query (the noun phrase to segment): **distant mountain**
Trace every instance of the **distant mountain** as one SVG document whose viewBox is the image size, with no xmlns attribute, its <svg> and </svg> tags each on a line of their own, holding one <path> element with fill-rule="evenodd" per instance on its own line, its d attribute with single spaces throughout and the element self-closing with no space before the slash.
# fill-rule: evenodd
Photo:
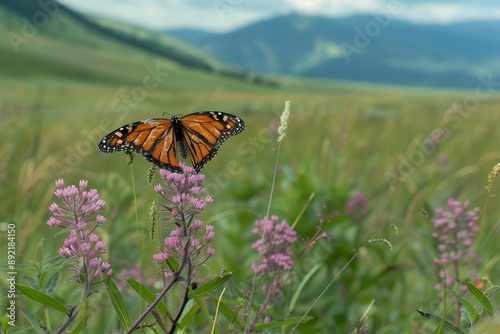
<svg viewBox="0 0 500 334">
<path fill-rule="evenodd" d="M 181 29 L 172 29 L 161 31 L 161 33 L 165 34 L 172 37 L 179 39 L 194 45 L 201 41 L 208 40 L 206 39 L 217 37 L 221 33 L 209 32 L 203 30 L 186 28 Z"/>
<path fill-rule="evenodd" d="M 220 60 L 255 73 L 271 73 L 394 84 L 425 86 L 474 88 L 477 84 L 477 75 L 500 74 L 500 21 L 471 22 L 446 25 L 420 25 L 388 18 L 363 15 L 336 19 L 317 16 L 302 16 L 295 13 L 258 22 L 231 32 L 218 34 L 189 30 L 169 33 L 204 50 Z"/>
</svg>

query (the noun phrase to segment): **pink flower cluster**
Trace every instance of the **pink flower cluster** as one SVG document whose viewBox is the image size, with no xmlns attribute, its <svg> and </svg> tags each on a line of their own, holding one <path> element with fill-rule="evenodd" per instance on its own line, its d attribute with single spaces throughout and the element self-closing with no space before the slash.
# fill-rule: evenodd
<svg viewBox="0 0 500 334">
<path fill-rule="evenodd" d="M 215 254 L 215 249 L 208 246 L 215 239 L 214 227 L 211 225 L 203 225 L 202 221 L 193 217 L 197 215 L 209 204 L 214 201 L 209 195 L 205 196 L 204 182 L 205 176 L 202 174 L 197 174 L 193 168 L 182 163 L 180 164 L 183 174 L 173 173 L 166 170 L 161 170 L 160 175 L 164 182 L 165 186 L 158 184 L 153 188 L 165 201 L 165 203 L 160 203 L 160 207 L 169 214 L 165 219 L 176 226 L 164 240 L 165 246 L 161 252 L 153 255 L 153 261 L 159 265 L 174 257 L 179 263 L 183 262 L 185 258 L 190 258 L 191 278 L 195 273 L 194 268 L 201 265 L 207 261 L 209 257 Z M 170 277 L 174 274 L 167 265 L 165 268 L 165 276 Z M 206 255 L 201 260 L 200 257 L 204 250 Z"/>
<path fill-rule="evenodd" d="M 460 265 L 479 265 L 480 261 L 476 253 L 469 250 L 474 243 L 477 234 L 479 230 L 478 219 L 479 221 L 479 208 L 469 209 L 470 204 L 468 200 L 463 202 L 449 198 L 447 202 L 448 209 L 438 208 L 435 210 L 437 218 L 431 219 L 435 230 L 432 235 L 438 242 L 437 248 L 439 252 L 439 258 L 434 259 L 434 264 L 440 267 L 439 277 L 446 278 L 446 285 L 451 287 L 460 275 L 459 268 Z M 475 270 L 469 270 L 468 273 L 473 279 L 476 275 Z M 434 288 L 441 290 L 443 284 L 437 283 Z"/>
<path fill-rule="evenodd" d="M 293 252 L 291 247 L 297 240 L 297 234 L 284 219 L 281 223 L 278 223 L 279 218 L 271 215 L 270 219 L 265 218 L 261 220 L 256 221 L 253 233 L 260 238 L 252 244 L 252 248 L 260 253 L 260 264 L 252 263 L 252 268 L 256 275 L 261 273 L 268 282 L 262 286 L 262 291 L 265 298 L 250 327 L 253 328 L 266 311 L 273 305 L 280 302 L 283 297 L 281 289 L 286 281 L 294 276 L 293 267 L 295 263 L 292 259 Z M 271 319 L 265 316 L 264 323 L 269 323 Z"/>
<path fill-rule="evenodd" d="M 370 210 L 366 196 L 361 192 L 359 192 L 348 200 L 345 210 L 347 214 L 351 216 L 357 221 L 361 221 L 369 214 Z"/>
<path fill-rule="evenodd" d="M 75 268 L 77 274 L 80 274 L 79 268 L 86 270 L 85 274 L 91 282 L 95 277 L 102 277 L 106 278 L 112 275 L 113 272 L 108 262 L 102 261 L 101 255 L 106 252 L 105 244 L 98 235 L 94 233 L 96 228 L 104 223 L 105 218 L 99 213 L 105 204 L 105 202 L 99 198 L 98 192 L 94 189 L 86 190 L 88 182 L 84 180 L 80 180 L 78 189 L 75 185 L 64 187 L 64 181 L 61 179 L 55 181 L 57 189 L 54 194 L 58 198 L 63 202 L 62 207 L 55 203 L 50 204 L 49 209 L 53 214 L 47 221 L 47 225 L 68 229 L 70 234 L 63 242 L 63 246 L 58 251 L 60 255 L 69 258 L 79 259 L 83 261 L 83 266 Z"/>
<path fill-rule="evenodd" d="M 205 176 L 202 174 L 197 174 L 193 168 L 182 163 L 180 164 L 183 174 L 173 173 L 165 169 L 160 170 L 160 174 L 165 184 L 164 188 L 160 183 L 154 187 L 155 192 L 159 194 L 168 204 L 162 204 L 162 208 L 170 212 L 171 216 L 166 218 L 175 223 L 180 223 L 184 219 L 186 220 L 202 212 L 206 205 L 212 203 L 213 199 L 208 195 L 204 197 L 205 189 L 203 188 Z"/>
<path fill-rule="evenodd" d="M 269 220 L 265 219 L 255 221 L 255 227 L 252 233 L 261 237 L 265 228 L 265 235 L 263 239 L 259 238 L 256 242 L 252 244 L 252 249 L 260 251 L 263 257 L 262 261 L 258 266 L 253 262 L 252 269 L 262 273 L 267 272 L 276 277 L 280 277 L 287 273 L 293 277 L 293 269 L 294 262 L 291 258 L 293 252 L 290 246 L 297 241 L 297 237 L 296 233 L 288 224 L 285 219 L 281 223 L 277 223 L 279 218 L 276 216 L 271 216 Z"/>
<path fill-rule="evenodd" d="M 99 195 L 95 189 L 85 190 L 87 186 L 88 182 L 84 180 L 79 181 L 79 188 L 73 185 L 64 188 L 64 181 L 60 179 L 55 181 L 57 188 L 54 194 L 63 201 L 64 208 L 59 207 L 56 203 L 50 204 L 49 209 L 53 214 L 46 223 L 50 226 L 55 226 L 67 228 L 74 228 L 80 230 L 86 229 L 88 221 L 95 220 L 98 225 L 104 223 L 105 218 L 98 213 L 106 203 L 98 197 Z"/>
</svg>

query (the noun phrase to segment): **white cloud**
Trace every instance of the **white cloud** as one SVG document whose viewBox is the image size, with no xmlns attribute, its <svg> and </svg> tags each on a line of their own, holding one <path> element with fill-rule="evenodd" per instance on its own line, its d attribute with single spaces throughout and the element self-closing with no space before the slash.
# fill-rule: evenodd
<svg viewBox="0 0 500 334">
<path fill-rule="evenodd" d="M 262 19 L 266 17 L 265 13 L 258 11 L 246 9 L 243 5 L 243 0 L 212 0 L 209 7 L 192 5 L 187 2 L 179 0 L 165 0 L 143 1 L 138 0 L 118 1 L 109 0 L 105 1 L 93 0 L 81 1 L 68 0 L 63 2 L 67 6 L 79 11 L 94 15 L 104 16 L 138 25 L 155 30 L 188 27 L 194 27 L 214 31 L 227 31 Z"/>
<path fill-rule="evenodd" d="M 358 14 L 373 14 L 383 10 L 387 10 L 391 4 L 397 4 L 401 9 L 395 17 L 399 19 L 420 23 L 447 23 L 470 20 L 500 19 L 500 1 L 493 6 L 489 0 L 477 1 L 472 4 L 468 2 L 452 1 L 454 2 L 422 2 L 416 3 L 409 0 L 358 0 L 354 1 L 350 0 L 286 0 L 295 10 L 303 13 L 337 17 Z"/>
<path fill-rule="evenodd" d="M 400 15 L 400 18 L 409 21 L 421 23 L 439 23 L 444 24 L 462 21 L 477 20 L 500 19 L 500 8 L 486 5 L 482 6 L 479 4 L 450 4 L 428 3 L 426 4 L 417 4 L 409 6 L 409 10 L 403 10 Z"/>
<path fill-rule="evenodd" d="M 354 1 L 348 0 L 337 0 L 333 1 L 329 0 L 288 0 L 287 2 L 297 11 L 312 14 L 327 14 L 337 16 L 345 16 L 360 13 L 367 13 L 376 11 L 384 7 L 384 1 L 378 0 L 358 0 Z"/>
<path fill-rule="evenodd" d="M 152 29 L 193 28 L 199 28 L 212 31 L 228 31 L 277 14 L 293 11 L 302 13 L 336 17 L 358 14 L 372 14 L 388 8 L 389 3 L 399 3 L 401 10 L 394 18 L 423 23 L 447 23 L 468 20 L 500 19 L 500 2 L 493 4 L 488 0 L 477 1 L 473 4 L 469 2 L 449 1 L 417 3 L 410 0 L 277 0 L 273 1 L 265 0 L 210 0 L 206 1 L 192 0 L 88 0 L 84 1 L 72 0 L 63 0 L 62 3 L 82 12 L 113 18 Z"/>
</svg>

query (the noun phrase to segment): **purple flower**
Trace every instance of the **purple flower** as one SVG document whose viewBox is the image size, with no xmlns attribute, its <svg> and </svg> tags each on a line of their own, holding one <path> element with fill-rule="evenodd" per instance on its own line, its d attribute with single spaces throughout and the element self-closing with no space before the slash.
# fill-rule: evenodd
<svg viewBox="0 0 500 334">
<path fill-rule="evenodd" d="M 182 263 L 189 258 L 188 276 L 192 279 L 196 273 L 195 269 L 207 261 L 216 251 L 208 246 L 215 238 L 214 228 L 210 225 L 204 225 L 202 221 L 194 217 L 202 212 L 207 205 L 213 202 L 212 198 L 205 194 L 204 183 L 205 175 L 197 174 L 193 168 L 181 163 L 182 174 L 175 173 L 165 170 L 160 170 L 160 175 L 165 185 L 158 184 L 153 189 L 163 198 L 164 202 L 160 204 L 160 208 L 167 213 L 165 220 L 175 227 L 170 231 L 169 236 L 164 239 L 164 247 L 162 252 L 153 255 L 153 260 L 157 265 L 162 265 L 165 275 L 169 277 L 173 275 L 169 266 L 165 265 L 165 261 L 174 258 L 178 263 Z M 202 257 L 203 252 L 207 254 Z"/>
<path fill-rule="evenodd" d="M 445 141 L 450 137 L 453 135 L 452 131 L 448 129 L 444 130 L 440 129 L 434 131 L 428 135 L 426 139 L 423 142 L 423 146 L 425 147 L 426 151 L 430 152 L 434 151 L 439 144 L 444 142 Z"/>
<path fill-rule="evenodd" d="M 478 219 L 479 221 L 479 208 L 469 209 L 470 204 L 468 200 L 463 202 L 449 198 L 447 202 L 448 209 L 438 208 L 435 210 L 437 217 L 431 220 L 435 230 L 432 234 L 433 238 L 437 240 L 437 248 L 439 252 L 439 257 L 434 259 L 434 264 L 440 267 L 439 278 L 444 279 L 447 287 L 451 287 L 461 274 L 459 271 L 461 265 L 468 265 L 472 262 L 475 266 L 481 264 L 476 254 L 469 250 L 472 245 L 479 230 Z M 473 281 L 477 280 L 475 271 L 469 271 L 469 275 L 472 277 Z M 437 283 L 434 288 L 441 290 L 443 287 L 441 283 Z"/>
<path fill-rule="evenodd" d="M 99 197 L 98 191 L 94 189 L 86 190 L 88 182 L 82 179 L 77 187 L 73 185 L 64 188 L 64 181 L 60 179 L 55 181 L 57 189 L 54 193 L 62 202 L 62 207 L 53 202 L 48 209 L 54 214 L 47 221 L 47 225 L 64 228 L 69 230 L 69 236 L 63 241 L 63 245 L 58 252 L 61 256 L 71 259 L 75 259 L 77 263 L 74 270 L 76 275 L 79 275 L 85 278 L 89 284 L 97 284 L 112 275 L 109 263 L 102 261 L 101 256 L 105 251 L 105 244 L 95 232 L 96 227 L 104 223 L 105 218 L 99 213 L 105 204 Z M 95 279 L 98 277 L 103 279 Z"/>
<path fill-rule="evenodd" d="M 256 220 L 253 233 L 259 237 L 257 241 L 253 243 L 251 247 L 259 253 L 260 264 L 252 263 L 252 269 L 256 274 L 261 274 L 269 281 L 262 286 L 262 291 L 265 298 L 250 326 L 252 330 L 256 324 L 268 309 L 274 304 L 279 303 L 283 296 L 281 289 L 286 281 L 294 276 L 293 266 L 295 262 L 292 258 L 293 252 L 291 247 L 297 240 L 297 234 L 288 224 L 285 220 L 278 224 L 279 218 L 276 216 L 272 216 L 268 219 Z M 266 323 L 270 321 L 270 317 L 265 317 L 264 322 Z"/>
<path fill-rule="evenodd" d="M 298 255 L 294 255 L 292 247 L 298 240 L 297 234 L 285 220 L 280 221 L 277 216 L 265 217 L 264 219 L 255 221 L 255 226 L 252 232 L 260 238 L 250 246 L 259 253 L 258 263 L 252 263 L 252 267 L 255 277 L 260 276 L 266 281 L 262 288 L 264 298 L 255 316 L 251 321 L 248 332 L 252 332 L 256 325 L 263 317 L 265 312 L 281 301 L 283 297 L 282 289 L 285 283 L 294 277 L 295 273 L 293 269 L 296 261 L 299 259 L 305 250 L 309 249 L 320 239 L 329 239 L 330 238 L 326 233 L 322 232 L 324 225 L 329 221 L 337 216 L 337 212 L 332 212 L 327 215 L 319 214 L 320 218 L 320 223 L 315 234 L 308 241 L 304 248 Z M 265 316 L 264 323 L 268 323 L 271 319 Z M 325 204 L 324 208 L 325 212 L 327 208 Z M 252 300 L 249 305 L 253 305 Z"/>
<path fill-rule="evenodd" d="M 255 221 L 255 227 L 252 232 L 259 236 L 263 235 L 265 229 L 265 235 L 252 244 L 251 248 L 261 253 L 263 257 L 261 262 L 258 266 L 253 262 L 252 269 L 260 273 L 268 273 L 281 286 L 287 276 L 290 277 L 294 275 L 293 268 L 294 262 L 291 257 L 294 254 L 290 246 L 297 241 L 297 237 L 296 233 L 288 224 L 284 219 L 281 223 L 277 223 L 279 218 L 273 215 L 269 220 L 265 219 Z"/>
<path fill-rule="evenodd" d="M 346 206 L 345 213 L 353 217 L 357 221 L 362 221 L 368 214 L 370 210 L 368 205 L 368 201 L 366 197 L 362 192 L 358 192 L 356 195 L 349 199 Z"/>
</svg>

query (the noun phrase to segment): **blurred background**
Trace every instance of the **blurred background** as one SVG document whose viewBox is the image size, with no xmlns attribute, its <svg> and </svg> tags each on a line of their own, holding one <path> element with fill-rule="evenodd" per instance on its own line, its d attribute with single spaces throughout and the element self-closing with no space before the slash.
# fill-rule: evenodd
<svg viewBox="0 0 500 334">
<path fill-rule="evenodd" d="M 286 99 L 291 102 L 291 114 L 278 159 L 277 176 L 270 212 L 293 224 L 303 241 L 314 234 L 322 216 L 339 213 L 323 227 L 334 239 L 322 242 L 308 256 L 308 263 L 323 265 L 308 284 L 292 314 L 300 317 L 320 292 L 361 246 L 387 223 L 397 224 L 399 234 L 384 229 L 378 237 L 390 240 L 393 250 L 381 244 L 370 246 L 338 279 L 311 312 L 315 319 L 300 327 L 303 332 L 349 333 L 372 301 L 376 300 L 366 324 L 372 333 L 431 333 L 414 309 L 436 311 L 441 302 L 433 285 L 439 280 L 433 260 L 438 255 L 430 219 L 449 197 L 471 201 L 471 207 L 484 207 L 489 171 L 500 159 L 500 94 L 500 4 L 496 1 L 348 1 L 298 0 L 272 1 L 219 0 L 201 1 L 159 0 L 98 1 L 0 0 L 0 190 L 0 220 L 4 234 L 7 222 L 17 224 L 18 265 L 55 256 L 64 238 L 47 226 L 56 180 L 63 177 L 67 186 L 85 178 L 107 203 L 103 214 L 108 220 L 99 232 L 108 243 L 108 259 L 118 277 L 125 277 L 139 267 L 145 283 L 159 277 L 149 257 L 161 246 L 161 240 L 148 240 L 148 210 L 155 196 L 145 177 L 150 164 L 137 154 L 131 169 L 124 153 L 106 155 L 97 150 L 98 140 L 119 126 L 142 119 L 180 115 L 203 110 L 219 110 L 240 116 L 247 124 L 245 132 L 225 142 L 216 158 L 205 166 L 207 191 L 216 200 L 203 214 L 204 221 L 216 225 L 215 256 L 205 274 L 218 273 L 223 265 L 236 274 L 229 285 L 232 298 L 242 296 L 252 277 L 251 264 L 258 256 L 249 246 L 257 239 L 252 234 L 254 220 L 266 216 L 277 155 L 277 130 Z M 484 261 L 478 275 L 497 283 L 500 273 L 495 248 L 478 239 L 475 244 Z M 91 326 L 94 332 L 114 331 L 119 322 L 101 296 L 90 303 L 103 309 Z M 499 210 L 492 204 L 484 214 L 483 235 L 495 235 Z M 74 285 L 64 281 L 55 295 L 71 304 Z M 30 300 L 19 298 L 18 305 L 43 316 L 43 308 Z M 307 265 L 296 269 L 295 285 L 308 273 Z M 278 309 L 269 311 L 273 320 L 286 317 Z M 18 282 L 37 273 L 24 268 Z M 130 296 L 130 308 L 138 310 L 138 298 Z M 19 315 L 18 323 L 27 325 L 26 319 Z M 221 332 L 230 320 L 222 319 Z"/>
</svg>

